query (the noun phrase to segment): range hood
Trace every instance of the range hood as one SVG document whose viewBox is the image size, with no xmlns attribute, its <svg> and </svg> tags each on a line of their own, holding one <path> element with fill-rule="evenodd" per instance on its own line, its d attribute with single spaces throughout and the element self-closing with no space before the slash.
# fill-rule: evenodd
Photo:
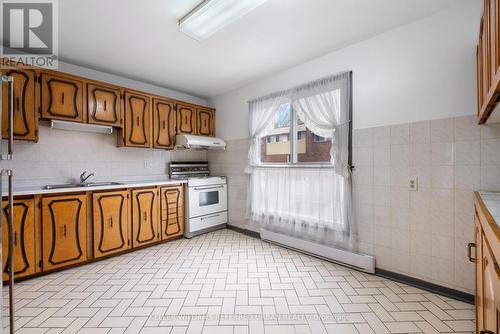
<svg viewBox="0 0 500 334">
<path fill-rule="evenodd" d="M 219 138 L 210 137 L 206 136 L 200 136 L 184 134 L 178 134 L 176 137 L 176 148 L 187 149 L 223 149 L 223 151 L 226 147 L 226 142 Z"/>
</svg>

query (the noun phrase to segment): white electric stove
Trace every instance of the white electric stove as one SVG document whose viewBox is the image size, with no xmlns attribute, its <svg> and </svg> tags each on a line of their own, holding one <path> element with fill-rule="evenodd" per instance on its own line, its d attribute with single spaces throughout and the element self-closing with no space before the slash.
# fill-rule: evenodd
<svg viewBox="0 0 500 334">
<path fill-rule="evenodd" d="M 185 228 L 184 237 L 189 238 L 201 234 L 225 227 L 228 221 L 227 200 L 227 186 L 226 177 L 222 176 L 210 176 L 207 162 L 171 162 L 169 168 L 169 174 L 172 179 L 188 179 L 185 203 Z"/>
</svg>

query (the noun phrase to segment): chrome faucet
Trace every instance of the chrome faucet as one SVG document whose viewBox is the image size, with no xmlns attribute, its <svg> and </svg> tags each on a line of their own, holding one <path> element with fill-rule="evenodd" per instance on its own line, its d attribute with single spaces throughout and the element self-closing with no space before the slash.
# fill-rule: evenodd
<svg viewBox="0 0 500 334">
<path fill-rule="evenodd" d="M 87 171 L 84 171 L 80 176 L 80 181 L 81 183 L 85 183 L 89 178 L 95 175 L 94 173 L 91 173 L 87 175 Z"/>
</svg>

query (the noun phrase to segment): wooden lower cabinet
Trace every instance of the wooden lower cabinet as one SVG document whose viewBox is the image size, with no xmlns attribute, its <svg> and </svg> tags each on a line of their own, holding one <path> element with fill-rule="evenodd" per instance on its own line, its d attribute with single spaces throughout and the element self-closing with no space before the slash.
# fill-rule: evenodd
<svg viewBox="0 0 500 334">
<path fill-rule="evenodd" d="M 132 190 L 132 246 L 136 247 L 149 244 L 160 240 L 158 219 L 159 219 L 158 204 L 158 188 L 148 188 L 146 189 Z"/>
<path fill-rule="evenodd" d="M 184 193 L 182 184 L 177 186 L 160 187 L 161 207 L 161 240 L 167 240 L 183 235 L 184 231 Z"/>
<path fill-rule="evenodd" d="M 475 193 L 475 200 L 476 208 L 475 223 L 476 239 L 475 244 L 470 244 L 476 247 L 475 258 L 471 259 L 476 264 L 476 293 L 475 297 L 476 313 L 476 332 L 481 334 L 500 333 L 500 269 L 499 264 L 500 256 L 500 228 L 489 213 L 483 203 L 478 193 Z"/>
<path fill-rule="evenodd" d="M 35 228 L 34 199 L 19 199 L 14 201 L 13 207 L 14 209 L 14 220 L 13 224 L 14 228 L 14 277 L 17 278 L 34 274 L 36 270 L 35 257 Z M 3 280 L 7 280 L 9 268 L 8 266 L 9 244 L 9 230 L 7 222 L 8 210 L 7 202 L 3 202 L 2 215 L 3 243 L 2 248 L 3 254 L 2 258 L 3 276 Z"/>
<path fill-rule="evenodd" d="M 75 264 L 87 260 L 86 237 L 86 194 L 78 195 L 51 196 L 42 198 L 42 244 L 43 270 L 48 270 Z"/>
<path fill-rule="evenodd" d="M 128 210 L 129 202 L 129 195 L 127 191 L 119 191 L 117 192 L 105 192 L 93 193 L 93 243 L 94 257 L 97 258 L 115 253 L 129 249 L 131 244 L 128 231 L 129 229 Z"/>
</svg>

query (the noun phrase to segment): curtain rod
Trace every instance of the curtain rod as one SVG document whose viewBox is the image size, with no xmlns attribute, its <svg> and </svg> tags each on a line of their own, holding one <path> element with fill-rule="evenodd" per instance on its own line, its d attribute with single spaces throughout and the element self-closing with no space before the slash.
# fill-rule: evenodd
<svg viewBox="0 0 500 334">
<path fill-rule="evenodd" d="M 292 91 L 299 90 L 306 86 L 323 81 L 336 78 L 346 74 L 352 74 L 352 70 L 348 71 L 340 72 L 339 73 L 333 74 L 301 84 L 297 86 L 283 90 L 279 91 L 263 96 L 253 99 L 247 101 L 247 103 L 250 103 L 277 97 L 281 95 L 284 95 Z"/>
</svg>

